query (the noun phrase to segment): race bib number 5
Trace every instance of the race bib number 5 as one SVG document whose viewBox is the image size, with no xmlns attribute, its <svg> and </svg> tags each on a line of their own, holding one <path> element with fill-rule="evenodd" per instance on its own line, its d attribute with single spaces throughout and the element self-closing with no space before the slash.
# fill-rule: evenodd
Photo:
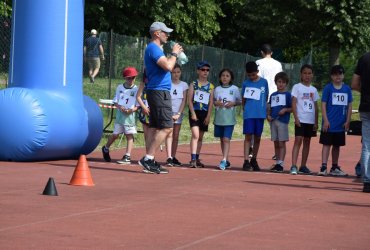
<svg viewBox="0 0 370 250">
<path fill-rule="evenodd" d="M 194 101 L 208 105 L 210 96 L 210 94 L 206 92 L 198 90 L 196 90 L 194 94 Z"/>
<path fill-rule="evenodd" d="M 332 93 L 332 105 L 341 105 L 343 106 L 348 105 L 348 94 L 346 93 Z"/>
<path fill-rule="evenodd" d="M 261 90 L 257 88 L 250 87 L 246 87 L 245 90 L 244 94 L 244 98 L 258 100 L 260 100 L 261 92 Z"/>
</svg>

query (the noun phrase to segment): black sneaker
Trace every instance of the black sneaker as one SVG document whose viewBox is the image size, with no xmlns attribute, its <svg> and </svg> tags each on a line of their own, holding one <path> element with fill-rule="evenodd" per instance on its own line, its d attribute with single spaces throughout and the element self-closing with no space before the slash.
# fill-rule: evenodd
<svg viewBox="0 0 370 250">
<path fill-rule="evenodd" d="M 161 166 L 159 166 L 160 175 L 161 174 L 168 174 L 169 172 L 169 170 Z"/>
<path fill-rule="evenodd" d="M 149 159 L 145 161 L 145 157 L 144 157 L 137 163 L 145 169 L 142 170 L 146 173 L 150 173 L 154 174 L 154 173 L 158 174 L 160 173 L 160 169 L 156 164 L 154 160 L 151 160 Z"/>
<path fill-rule="evenodd" d="M 270 169 L 271 172 L 277 172 L 282 173 L 284 169 L 283 168 L 280 164 L 275 164 L 273 168 Z"/>
<path fill-rule="evenodd" d="M 173 166 L 182 166 L 182 163 L 178 161 L 178 159 L 174 157 L 173 156 L 172 161 Z"/>
<path fill-rule="evenodd" d="M 306 166 L 301 166 L 298 172 L 300 174 L 304 174 L 308 175 L 312 174 L 311 170 Z"/>
<path fill-rule="evenodd" d="M 107 162 L 111 162 L 111 158 L 109 152 L 109 148 L 108 148 L 105 146 L 102 147 L 102 152 L 104 160 Z"/>
<path fill-rule="evenodd" d="M 257 162 L 256 158 L 251 158 L 250 163 L 253 169 L 253 171 L 260 171 L 261 170 Z"/>
<path fill-rule="evenodd" d="M 320 168 L 320 170 L 317 175 L 322 176 L 326 176 L 327 174 L 327 166 L 326 165 L 322 165 Z"/>
<path fill-rule="evenodd" d="M 198 168 L 203 168 L 206 166 L 199 160 L 201 159 L 197 159 L 196 162 L 197 169 Z"/>
<path fill-rule="evenodd" d="M 359 162 L 358 162 L 355 167 L 355 173 L 357 178 L 360 178 L 362 175 L 361 163 Z"/>
<path fill-rule="evenodd" d="M 243 166 L 243 171 L 253 171 L 253 168 L 249 161 L 245 160 Z"/>
<path fill-rule="evenodd" d="M 172 158 L 168 158 L 166 161 L 166 165 L 169 166 L 174 166 L 173 161 L 173 159 Z"/>
<path fill-rule="evenodd" d="M 229 161 L 226 161 L 226 169 L 232 168 L 231 167 L 231 165 Z"/>
<path fill-rule="evenodd" d="M 363 188 L 363 192 L 366 193 L 370 193 L 370 183 L 366 182 L 365 181 Z"/>
<path fill-rule="evenodd" d="M 118 164 L 125 164 L 123 165 L 131 164 L 131 161 L 130 156 L 126 155 L 124 155 L 122 159 L 117 161 Z"/>
</svg>

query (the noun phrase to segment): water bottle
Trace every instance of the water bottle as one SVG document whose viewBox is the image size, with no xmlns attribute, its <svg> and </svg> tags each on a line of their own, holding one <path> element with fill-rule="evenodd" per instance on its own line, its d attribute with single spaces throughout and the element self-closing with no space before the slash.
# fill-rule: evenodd
<svg viewBox="0 0 370 250">
<path fill-rule="evenodd" d="M 184 54 L 186 53 L 182 52 L 178 55 L 177 60 L 177 62 L 181 65 L 183 65 L 187 63 L 188 61 L 188 57 Z M 174 45 L 177 42 L 171 41 L 170 42 L 170 48 L 172 49 Z"/>
</svg>

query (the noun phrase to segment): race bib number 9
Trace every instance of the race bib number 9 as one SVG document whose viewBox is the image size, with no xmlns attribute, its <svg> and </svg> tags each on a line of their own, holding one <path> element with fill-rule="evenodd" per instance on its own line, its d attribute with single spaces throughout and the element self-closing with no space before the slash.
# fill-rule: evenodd
<svg viewBox="0 0 370 250">
<path fill-rule="evenodd" d="M 244 98 L 258 100 L 260 100 L 261 92 L 261 90 L 257 88 L 250 87 L 246 87 L 245 90 L 244 94 Z"/>
<path fill-rule="evenodd" d="M 210 94 L 206 92 L 198 90 L 196 90 L 194 94 L 194 101 L 197 102 L 202 103 L 208 105 L 209 103 Z"/>
<path fill-rule="evenodd" d="M 281 106 L 285 106 L 286 104 L 286 95 L 280 94 L 272 96 L 271 97 L 271 107 Z"/>
<path fill-rule="evenodd" d="M 332 105 L 341 105 L 343 106 L 348 105 L 348 94 L 346 93 L 332 93 Z"/>
<path fill-rule="evenodd" d="M 183 90 L 181 86 L 173 86 L 171 89 L 171 98 L 174 99 L 182 99 L 183 97 Z"/>
<path fill-rule="evenodd" d="M 314 103 L 313 101 L 305 100 L 304 99 L 303 107 L 303 111 L 306 112 L 310 112 L 308 113 L 314 112 Z"/>
</svg>

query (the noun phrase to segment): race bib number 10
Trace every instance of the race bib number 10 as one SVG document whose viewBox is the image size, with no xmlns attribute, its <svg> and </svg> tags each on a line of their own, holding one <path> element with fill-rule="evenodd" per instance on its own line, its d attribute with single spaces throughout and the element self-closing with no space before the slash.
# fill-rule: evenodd
<svg viewBox="0 0 370 250">
<path fill-rule="evenodd" d="M 332 105 L 341 105 L 343 106 L 348 105 L 348 94 L 346 93 L 332 93 Z"/>
</svg>

